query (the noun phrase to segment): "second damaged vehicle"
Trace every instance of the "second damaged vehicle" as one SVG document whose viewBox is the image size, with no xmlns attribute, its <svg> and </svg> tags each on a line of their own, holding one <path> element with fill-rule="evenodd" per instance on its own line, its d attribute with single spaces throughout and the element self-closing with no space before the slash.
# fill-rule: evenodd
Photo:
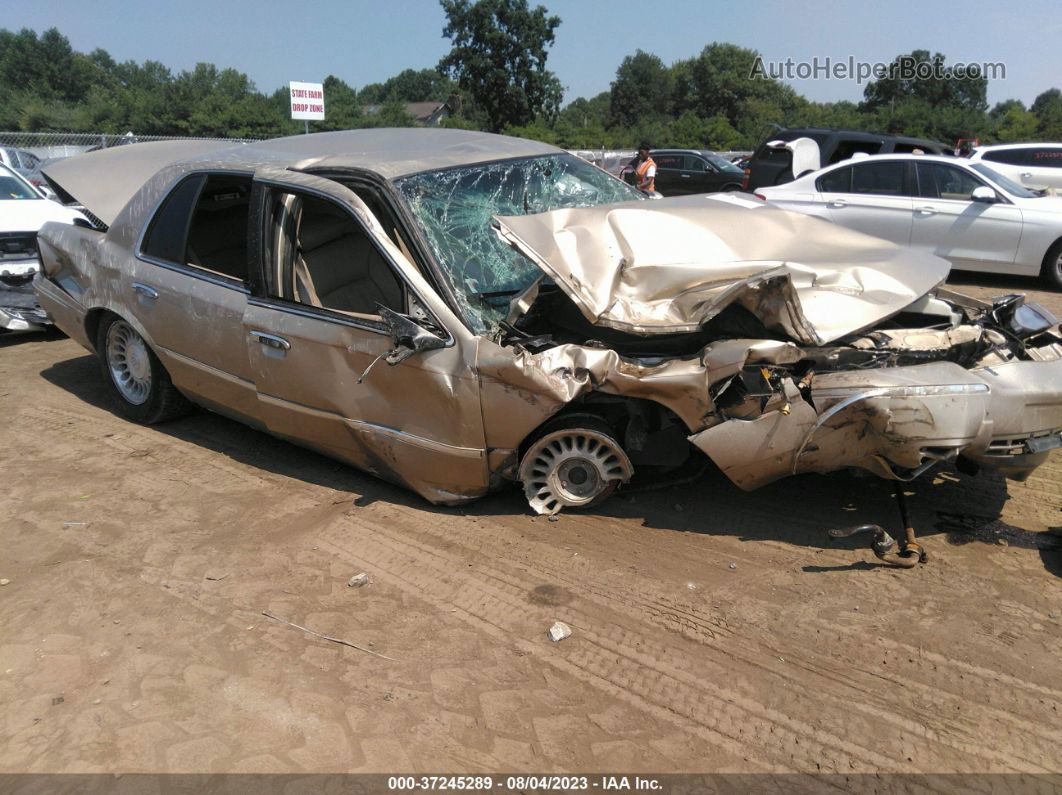
<svg viewBox="0 0 1062 795">
<path fill-rule="evenodd" d="M 97 230 L 48 224 L 39 237 L 45 270 L 36 281 L 41 304 L 64 331 L 98 356 L 121 413 L 148 424 L 179 415 L 190 401 L 331 455 L 413 490 L 433 503 L 460 504 L 515 480 L 539 514 L 593 505 L 630 480 L 682 470 L 706 455 L 741 488 L 752 489 L 789 474 L 859 467 L 890 480 L 910 480 L 939 462 L 954 460 L 1024 479 L 1062 442 L 1062 339 L 1055 318 L 1017 295 L 981 302 L 942 289 L 947 262 L 737 194 L 651 200 L 605 172 L 544 143 L 463 131 L 408 129 L 326 133 L 221 149 L 209 142 L 141 144 L 69 159 L 45 170 L 62 195 L 79 201 L 95 216 Z"/>
</svg>

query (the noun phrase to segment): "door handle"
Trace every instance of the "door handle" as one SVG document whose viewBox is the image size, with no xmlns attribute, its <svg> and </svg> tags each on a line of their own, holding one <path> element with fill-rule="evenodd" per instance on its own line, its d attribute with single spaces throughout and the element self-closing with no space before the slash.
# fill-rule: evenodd
<svg viewBox="0 0 1062 795">
<path fill-rule="evenodd" d="M 1019 176 L 1023 179 L 1027 179 L 1033 177 L 1032 172 L 1022 172 Z"/>
<path fill-rule="evenodd" d="M 682 174 L 679 176 L 683 179 L 690 179 L 692 175 L 688 174 Z"/>
<path fill-rule="evenodd" d="M 261 344 L 274 349 L 286 351 L 290 349 L 290 343 L 285 339 L 281 337 L 257 330 L 253 330 L 249 333 Z"/>
<path fill-rule="evenodd" d="M 838 199 L 836 200 L 832 200 L 828 202 L 828 206 L 834 208 L 842 208 L 847 206 L 847 201 Z"/>
<path fill-rule="evenodd" d="M 158 299 L 159 295 L 155 289 L 145 284 L 137 282 L 133 282 L 131 286 L 132 290 L 140 295 L 153 301 Z"/>
<path fill-rule="evenodd" d="M 937 212 L 934 207 L 926 206 L 916 208 L 916 212 L 921 215 L 930 216 L 934 215 Z"/>
</svg>

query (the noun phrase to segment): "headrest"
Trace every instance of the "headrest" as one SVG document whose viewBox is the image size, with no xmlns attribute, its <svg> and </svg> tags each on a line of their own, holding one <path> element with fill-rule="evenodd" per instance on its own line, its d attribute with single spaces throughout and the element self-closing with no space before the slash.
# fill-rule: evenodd
<svg viewBox="0 0 1062 795">
<path fill-rule="evenodd" d="M 344 215 L 323 215 L 316 212 L 302 219 L 299 229 L 299 241 L 303 252 L 311 251 L 336 240 L 351 232 L 353 220 Z"/>
</svg>

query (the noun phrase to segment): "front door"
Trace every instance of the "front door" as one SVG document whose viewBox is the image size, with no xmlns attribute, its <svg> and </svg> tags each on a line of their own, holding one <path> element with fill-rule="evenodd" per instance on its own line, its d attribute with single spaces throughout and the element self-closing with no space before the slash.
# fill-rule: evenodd
<svg viewBox="0 0 1062 795">
<path fill-rule="evenodd" d="M 948 259 L 955 268 L 982 271 L 1005 271 L 1012 267 L 1021 235 L 1023 219 L 1019 207 L 1004 201 L 993 203 L 976 202 L 972 200 L 973 190 L 986 185 L 964 169 L 938 162 L 919 162 L 917 166 L 919 195 L 914 204 L 911 246 Z"/>
<path fill-rule="evenodd" d="M 249 300 L 243 323 L 262 416 L 273 433 L 307 444 L 389 480 L 408 486 L 433 501 L 455 503 L 483 494 L 487 485 L 487 465 L 477 378 L 473 370 L 475 339 L 463 329 L 445 330 L 432 309 L 432 289 L 398 249 L 357 195 L 329 179 L 263 168 L 255 177 L 255 204 L 264 229 L 258 249 L 265 277 L 261 290 Z M 394 347 L 379 307 L 425 319 L 448 343 L 447 347 L 419 353 L 394 366 L 379 358 Z"/>
</svg>

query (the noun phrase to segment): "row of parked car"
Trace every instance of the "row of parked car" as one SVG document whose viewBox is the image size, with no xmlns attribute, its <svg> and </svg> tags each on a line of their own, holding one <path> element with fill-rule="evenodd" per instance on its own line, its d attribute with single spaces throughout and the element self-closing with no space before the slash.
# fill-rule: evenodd
<svg viewBox="0 0 1062 795">
<path fill-rule="evenodd" d="M 1053 287 L 1062 288 L 1062 199 L 1053 194 L 1062 187 L 1062 144 L 1012 144 L 977 148 L 969 157 L 954 157 L 947 145 L 924 139 L 839 130 L 801 128 L 776 131 L 748 158 L 742 170 L 709 152 L 690 150 L 656 150 L 652 155 L 658 166 L 656 189 L 665 196 L 702 192 L 746 190 L 767 201 L 865 233 L 940 256 L 959 269 L 1042 277 Z"/>
</svg>

